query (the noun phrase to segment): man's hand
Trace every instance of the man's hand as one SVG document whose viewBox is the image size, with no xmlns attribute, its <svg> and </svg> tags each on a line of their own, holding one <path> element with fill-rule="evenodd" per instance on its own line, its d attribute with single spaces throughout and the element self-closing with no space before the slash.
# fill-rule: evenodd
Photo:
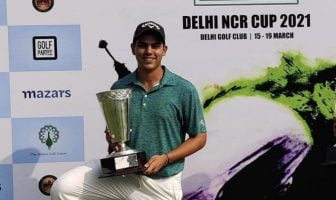
<svg viewBox="0 0 336 200">
<path fill-rule="evenodd" d="M 145 165 L 145 169 L 143 173 L 146 175 L 154 175 L 158 173 L 162 168 L 169 164 L 169 158 L 167 154 L 162 154 L 164 155 L 155 155 L 151 157 Z"/>
</svg>

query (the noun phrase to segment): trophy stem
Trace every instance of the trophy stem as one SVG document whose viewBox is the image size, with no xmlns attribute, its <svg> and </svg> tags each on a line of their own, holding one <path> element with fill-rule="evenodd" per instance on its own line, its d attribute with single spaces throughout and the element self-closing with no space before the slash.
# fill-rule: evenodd
<svg viewBox="0 0 336 200">
<path fill-rule="evenodd" d="M 126 142 L 121 142 L 120 145 L 120 149 L 121 147 L 120 151 L 126 151 L 128 149 L 125 143 Z"/>
<path fill-rule="evenodd" d="M 124 143 L 126 142 L 119 142 L 117 145 L 119 149 L 117 150 L 119 151 L 114 151 L 108 155 L 108 157 L 112 157 L 117 156 L 126 155 L 130 153 L 136 153 L 137 151 L 130 148 Z"/>
</svg>

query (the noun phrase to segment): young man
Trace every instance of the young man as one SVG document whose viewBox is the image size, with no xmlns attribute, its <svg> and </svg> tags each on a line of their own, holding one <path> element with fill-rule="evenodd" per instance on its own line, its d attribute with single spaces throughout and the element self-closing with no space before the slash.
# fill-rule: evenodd
<svg viewBox="0 0 336 200">
<path fill-rule="evenodd" d="M 51 193 L 52 199 L 72 200 L 79 199 L 135 199 L 139 200 L 146 199 L 165 200 L 182 199 L 181 178 L 185 157 L 201 149 L 206 144 L 206 130 L 202 110 L 196 89 L 190 82 L 174 74 L 161 64 L 162 59 L 166 54 L 168 48 L 165 42 L 165 33 L 162 26 L 152 21 L 140 23 L 136 28 L 131 46 L 132 52 L 136 59 L 138 64 L 137 70 L 112 84 L 111 89 L 132 88 L 132 94 L 130 110 L 131 139 L 128 144 L 131 148 L 141 151 L 145 151 L 148 160 L 142 175 L 131 174 L 129 175 L 105 178 L 98 178 L 101 168 L 98 160 L 90 163 L 86 166 L 76 168 L 63 175 L 54 183 Z M 109 142 L 111 148 L 118 149 Z M 185 134 L 189 135 L 187 140 Z"/>
</svg>

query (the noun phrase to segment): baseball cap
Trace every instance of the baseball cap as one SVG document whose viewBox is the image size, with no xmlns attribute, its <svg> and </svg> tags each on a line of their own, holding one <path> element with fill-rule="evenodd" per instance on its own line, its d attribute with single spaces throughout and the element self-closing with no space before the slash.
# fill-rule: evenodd
<svg viewBox="0 0 336 200">
<path fill-rule="evenodd" d="M 133 39 L 133 43 L 135 43 L 135 42 L 140 36 L 146 32 L 153 32 L 158 34 L 161 38 L 163 43 L 165 43 L 165 35 L 164 28 L 159 24 L 153 21 L 145 21 L 147 22 L 143 22 L 138 25 L 134 33 Z"/>
</svg>

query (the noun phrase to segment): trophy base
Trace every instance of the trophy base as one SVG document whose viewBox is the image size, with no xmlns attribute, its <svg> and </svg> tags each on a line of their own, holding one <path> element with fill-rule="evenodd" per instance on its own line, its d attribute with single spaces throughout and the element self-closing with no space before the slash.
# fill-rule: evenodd
<svg viewBox="0 0 336 200">
<path fill-rule="evenodd" d="M 101 164 L 102 172 L 99 177 L 100 178 L 115 176 L 119 176 L 128 174 L 137 173 L 142 173 L 145 165 L 147 161 L 146 158 L 145 152 L 140 152 L 132 150 L 128 150 L 123 152 L 118 152 L 110 154 L 108 158 L 105 158 L 100 160 Z"/>
</svg>

